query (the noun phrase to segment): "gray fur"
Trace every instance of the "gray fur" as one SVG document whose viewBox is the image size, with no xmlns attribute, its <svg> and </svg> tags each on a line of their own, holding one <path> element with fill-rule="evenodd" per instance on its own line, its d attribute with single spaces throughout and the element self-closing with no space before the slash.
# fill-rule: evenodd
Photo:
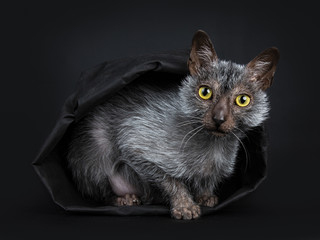
<svg viewBox="0 0 320 240">
<path fill-rule="evenodd" d="M 217 185 L 225 178 L 230 176 L 233 172 L 238 149 L 243 132 L 253 127 L 261 125 L 268 115 L 269 107 L 266 94 L 247 78 L 245 66 L 221 60 L 210 63 L 210 67 L 202 70 L 195 76 L 188 75 L 177 90 L 165 91 L 146 84 L 132 84 L 123 89 L 103 104 L 95 108 L 79 123 L 75 127 L 67 158 L 74 179 L 79 189 L 84 195 L 98 200 L 105 201 L 115 195 L 123 193 L 137 194 L 144 203 L 150 203 L 153 198 L 153 192 L 158 191 L 174 208 L 178 206 L 174 200 L 175 193 L 180 193 L 191 201 L 197 197 L 204 195 L 214 195 Z M 222 96 L 228 95 L 233 96 L 233 91 L 240 85 L 245 86 L 252 95 L 253 103 L 250 108 L 240 110 L 232 112 L 237 126 L 229 133 L 222 137 L 215 136 L 204 127 L 202 120 L 210 105 L 214 104 Z M 213 100 L 204 104 L 197 95 L 198 86 L 205 84 L 212 86 L 215 96 Z M 126 185 L 119 189 L 113 182 L 119 180 Z"/>
</svg>

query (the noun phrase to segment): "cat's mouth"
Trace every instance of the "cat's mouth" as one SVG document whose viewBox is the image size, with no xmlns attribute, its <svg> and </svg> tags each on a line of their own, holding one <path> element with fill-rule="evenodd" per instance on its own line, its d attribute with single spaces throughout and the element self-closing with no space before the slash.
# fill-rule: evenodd
<svg viewBox="0 0 320 240">
<path fill-rule="evenodd" d="M 211 134 L 213 134 L 213 135 L 218 137 L 222 137 L 228 134 L 226 133 L 228 132 L 226 132 L 219 130 L 211 130 Z"/>
<path fill-rule="evenodd" d="M 229 132 L 223 131 L 224 130 L 213 128 L 215 129 L 211 128 L 207 128 L 208 131 L 213 135 L 219 137 L 223 137 L 227 135 L 228 133 Z"/>
</svg>

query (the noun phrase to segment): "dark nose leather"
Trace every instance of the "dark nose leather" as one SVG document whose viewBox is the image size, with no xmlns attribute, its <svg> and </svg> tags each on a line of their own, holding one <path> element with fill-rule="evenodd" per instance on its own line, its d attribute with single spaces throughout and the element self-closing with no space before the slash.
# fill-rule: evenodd
<svg viewBox="0 0 320 240">
<path fill-rule="evenodd" d="M 220 118 L 215 118 L 214 116 L 213 120 L 218 128 L 224 121 L 225 123 L 225 119 L 223 118 L 218 119 Z"/>
<path fill-rule="evenodd" d="M 212 119 L 216 125 L 217 128 L 223 123 L 226 121 L 229 110 L 228 108 L 227 101 L 225 98 L 221 98 L 223 99 L 220 99 L 214 108 L 212 114 Z"/>
</svg>

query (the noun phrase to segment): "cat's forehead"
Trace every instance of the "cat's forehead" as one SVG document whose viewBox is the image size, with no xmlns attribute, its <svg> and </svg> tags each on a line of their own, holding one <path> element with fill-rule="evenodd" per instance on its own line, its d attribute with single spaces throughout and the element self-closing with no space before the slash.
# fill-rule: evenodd
<svg viewBox="0 0 320 240">
<path fill-rule="evenodd" d="M 245 70 L 245 66 L 243 65 L 237 64 L 230 61 L 223 61 L 223 60 L 214 64 L 212 74 L 212 80 L 216 81 L 222 86 L 226 88 L 232 88 L 239 84 L 243 77 L 244 72 Z"/>
<path fill-rule="evenodd" d="M 220 86 L 218 87 L 222 89 L 228 90 L 232 89 L 238 85 L 242 82 L 245 70 L 245 65 L 242 65 L 234 63 L 230 61 L 218 60 L 220 61 L 212 63 L 211 68 L 212 69 L 206 69 L 203 71 L 201 71 L 197 78 L 198 85 L 204 84 Z"/>
<path fill-rule="evenodd" d="M 245 73 L 246 66 L 229 61 L 221 60 L 212 63 L 211 68 L 204 68 L 199 71 L 197 75 L 192 78 L 194 82 L 198 87 L 202 85 L 208 85 L 222 93 L 238 89 L 240 87 L 248 86 L 247 82 L 244 77 Z"/>
</svg>

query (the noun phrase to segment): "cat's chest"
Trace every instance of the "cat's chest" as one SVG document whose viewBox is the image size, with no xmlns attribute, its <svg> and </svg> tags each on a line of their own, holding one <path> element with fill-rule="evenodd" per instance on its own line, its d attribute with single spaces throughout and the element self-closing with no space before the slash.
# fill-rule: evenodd
<svg viewBox="0 0 320 240">
<path fill-rule="evenodd" d="M 236 155 L 237 147 L 233 142 L 221 141 L 211 141 L 204 144 L 199 141 L 193 141 L 193 147 L 188 149 L 188 152 L 183 156 L 184 160 L 182 160 L 186 165 L 186 175 L 190 176 L 203 177 L 220 176 L 228 175 L 232 172 L 235 160 Z"/>
</svg>

